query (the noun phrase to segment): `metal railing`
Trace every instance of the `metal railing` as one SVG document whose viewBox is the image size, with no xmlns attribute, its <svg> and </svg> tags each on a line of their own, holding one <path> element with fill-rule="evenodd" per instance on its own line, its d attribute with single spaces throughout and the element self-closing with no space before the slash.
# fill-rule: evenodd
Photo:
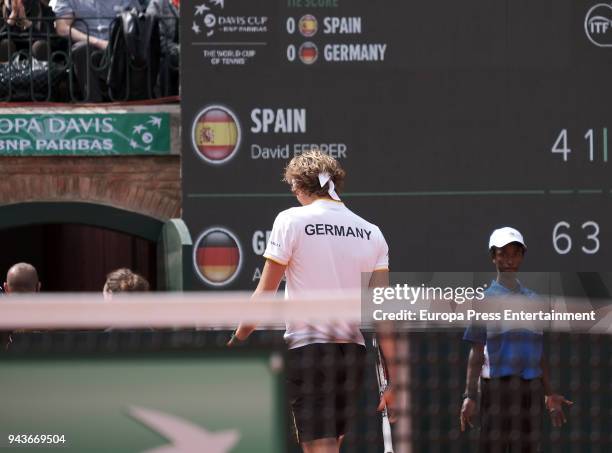
<svg viewBox="0 0 612 453">
<path fill-rule="evenodd" d="M 105 50 L 93 46 L 90 38 L 93 34 L 84 18 L 74 19 L 67 37 L 59 36 L 55 31 L 54 23 L 58 18 L 28 18 L 32 25 L 26 31 L 18 31 L 6 24 L 0 31 L 0 102 L 62 102 L 73 103 L 96 102 L 123 102 L 133 100 L 152 99 L 178 95 L 178 54 L 168 55 L 160 45 L 157 53 L 157 43 L 152 41 L 148 43 L 147 59 L 139 59 L 129 53 L 125 46 L 114 46 L 111 40 Z M 87 34 L 88 39 L 81 44 L 72 38 L 72 29 L 77 29 Z M 114 28 L 121 25 L 121 17 L 95 19 L 109 19 L 108 38 Z M 157 17 L 159 25 L 171 21 L 178 30 L 178 17 Z M 95 95 L 98 88 L 101 96 Z M 155 41 L 159 39 L 155 33 Z"/>
</svg>

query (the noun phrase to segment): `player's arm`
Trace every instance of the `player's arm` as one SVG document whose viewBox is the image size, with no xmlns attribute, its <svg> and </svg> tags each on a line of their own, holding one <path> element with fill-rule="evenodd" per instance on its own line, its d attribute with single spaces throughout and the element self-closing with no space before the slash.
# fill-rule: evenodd
<svg viewBox="0 0 612 453">
<path fill-rule="evenodd" d="M 394 382 L 396 375 L 396 350 L 392 324 L 388 322 L 386 323 L 380 323 L 377 328 L 378 332 L 378 341 L 387 364 L 389 375 L 389 381 Z M 389 287 L 389 273 L 388 269 L 381 269 L 373 272 L 370 278 L 369 288 L 385 287 Z"/>
<path fill-rule="evenodd" d="M 574 403 L 568 400 L 562 395 L 557 394 L 553 392 L 552 387 L 550 383 L 548 363 L 543 354 L 541 359 L 542 379 L 545 397 L 545 405 L 550 414 L 551 419 L 553 426 L 560 427 L 567 422 L 566 418 L 563 411 L 563 404 L 570 406 Z"/>
<path fill-rule="evenodd" d="M 261 295 L 267 293 L 275 293 L 277 290 L 281 282 L 287 266 L 268 259 L 267 259 L 258 285 L 251 298 L 255 299 Z M 240 341 L 245 341 L 256 328 L 255 325 L 241 323 L 235 332 L 231 340 L 229 341 L 228 346 L 234 345 Z"/>
<path fill-rule="evenodd" d="M 460 415 L 461 431 L 465 430 L 467 425 L 472 426 L 472 422 L 471 419 L 476 411 L 476 397 L 478 389 L 478 382 L 485 359 L 484 352 L 485 343 L 481 343 L 473 342 L 472 345 L 469 356 L 466 377 L 466 382 L 465 395 L 461 409 Z"/>
<path fill-rule="evenodd" d="M 392 384 L 383 395 L 379 403 L 378 410 L 382 411 L 386 405 L 390 409 L 394 406 L 395 394 L 392 383 L 396 382 L 397 375 L 396 344 L 394 336 L 393 325 L 389 322 L 377 324 L 377 339 L 387 366 L 389 382 Z M 389 273 L 388 269 L 380 269 L 374 271 L 370 277 L 369 288 L 384 287 L 389 287 Z"/>
</svg>

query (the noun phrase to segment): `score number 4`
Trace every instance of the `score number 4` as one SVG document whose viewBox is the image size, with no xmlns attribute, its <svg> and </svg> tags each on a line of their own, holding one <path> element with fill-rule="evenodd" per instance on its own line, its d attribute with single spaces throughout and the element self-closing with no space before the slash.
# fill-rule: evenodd
<svg viewBox="0 0 612 453">
<path fill-rule="evenodd" d="M 568 156 L 572 151 L 568 144 L 568 134 L 567 129 L 562 129 L 551 149 L 551 153 L 561 154 L 564 162 L 568 162 Z M 595 148 L 594 129 L 589 129 L 584 136 L 587 143 L 588 150 L 589 162 L 593 162 L 595 159 L 594 152 L 595 154 Z M 603 162 L 607 162 L 608 158 L 608 151 L 607 147 L 608 143 L 607 134 L 607 128 L 602 128 L 602 135 Z"/>
<path fill-rule="evenodd" d="M 572 248 L 572 238 L 568 233 L 562 231 L 569 231 L 571 225 L 565 221 L 560 221 L 555 226 L 552 233 L 552 238 L 553 246 L 556 252 L 561 255 L 568 254 Z M 583 253 L 591 255 L 598 253 L 600 246 L 600 242 L 598 237 L 600 230 L 598 223 L 591 221 L 586 221 L 581 226 L 591 247 L 582 246 L 581 249 Z"/>
</svg>

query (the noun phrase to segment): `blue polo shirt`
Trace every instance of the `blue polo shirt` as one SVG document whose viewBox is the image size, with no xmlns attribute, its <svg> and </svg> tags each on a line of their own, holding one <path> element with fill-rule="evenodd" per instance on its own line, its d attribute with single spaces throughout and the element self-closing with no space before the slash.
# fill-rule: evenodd
<svg viewBox="0 0 612 453">
<path fill-rule="evenodd" d="M 517 376 L 527 380 L 542 377 L 541 361 L 543 350 L 543 334 L 525 329 L 516 329 L 505 331 L 487 331 L 487 326 L 471 326 L 466 329 L 463 339 L 470 342 L 485 344 L 485 361 L 482 372 L 482 378 L 496 378 L 510 376 Z M 491 297 L 500 296 L 520 295 L 530 298 L 537 298 L 535 293 L 519 284 L 517 289 L 511 290 L 494 280 L 485 292 L 485 296 Z"/>
</svg>

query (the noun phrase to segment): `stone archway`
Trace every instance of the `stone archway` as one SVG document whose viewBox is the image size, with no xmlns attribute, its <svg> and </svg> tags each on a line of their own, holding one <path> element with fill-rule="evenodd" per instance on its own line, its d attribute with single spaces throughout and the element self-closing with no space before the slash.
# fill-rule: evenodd
<svg viewBox="0 0 612 453">
<path fill-rule="evenodd" d="M 129 156 L 105 157 L 3 157 L 0 163 L 0 206 L 34 202 L 66 202 L 91 203 L 113 207 L 150 217 L 162 221 L 181 216 L 181 207 L 180 157 L 175 155 L 155 157 Z"/>
<path fill-rule="evenodd" d="M 156 253 L 160 247 L 164 222 L 152 217 L 105 205 L 90 203 L 60 202 L 29 202 L 0 206 L 0 232 L 4 245 L 0 263 L 0 273 L 4 274 L 13 263 L 25 261 L 35 266 L 43 283 L 44 291 L 99 291 L 107 275 L 111 270 L 123 267 L 132 269 L 145 277 L 154 289 L 165 289 L 165 284 L 158 285 L 161 266 L 166 261 Z"/>
<path fill-rule="evenodd" d="M 90 203 L 66 202 L 31 202 L 29 203 L 18 203 L 0 206 L 0 231 L 7 229 L 30 225 L 47 224 L 78 224 L 99 227 L 132 235 L 154 242 L 159 241 L 164 222 L 149 216 L 105 205 Z"/>
</svg>

